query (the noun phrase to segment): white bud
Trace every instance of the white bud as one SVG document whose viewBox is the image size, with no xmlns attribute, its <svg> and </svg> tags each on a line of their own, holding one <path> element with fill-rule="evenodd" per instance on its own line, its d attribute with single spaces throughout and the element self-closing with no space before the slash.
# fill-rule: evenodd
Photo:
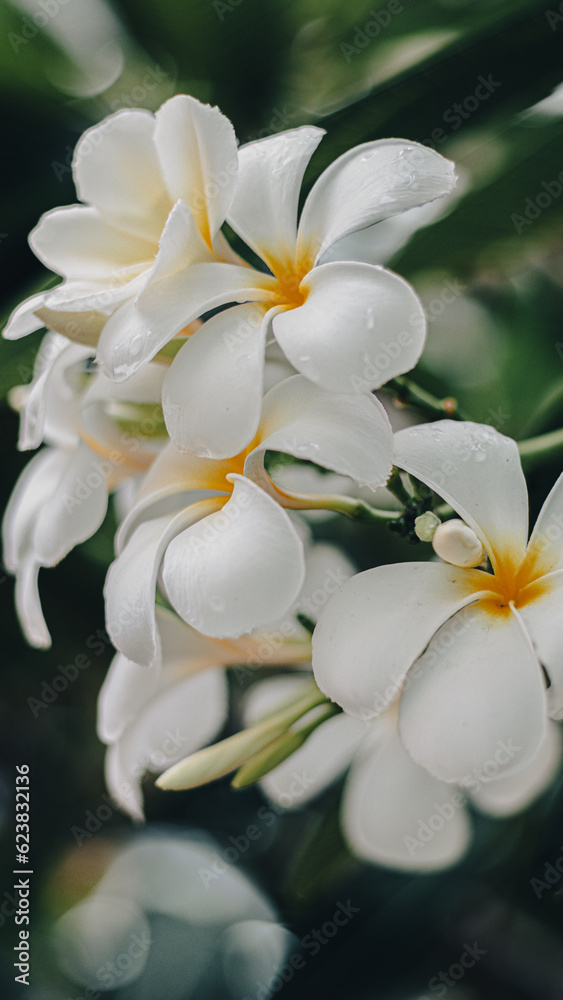
<svg viewBox="0 0 563 1000">
<path fill-rule="evenodd" d="M 428 542 L 432 541 L 435 532 L 441 522 L 437 515 L 431 511 L 428 511 L 416 517 L 414 524 L 415 532 L 417 536 L 421 541 Z"/>
<path fill-rule="evenodd" d="M 440 524 L 434 533 L 432 541 L 434 550 L 441 559 L 450 564 L 465 568 L 476 567 L 481 563 L 484 557 L 483 546 L 474 531 L 460 519 L 453 519 Z"/>
</svg>

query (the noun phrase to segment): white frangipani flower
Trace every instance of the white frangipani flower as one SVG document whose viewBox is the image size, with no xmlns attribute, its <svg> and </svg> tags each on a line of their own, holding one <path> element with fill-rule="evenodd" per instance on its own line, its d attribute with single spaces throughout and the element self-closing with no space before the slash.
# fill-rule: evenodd
<svg viewBox="0 0 563 1000">
<path fill-rule="evenodd" d="M 496 757 L 464 775 L 458 786 L 441 781 L 416 764 L 404 748 L 398 736 L 395 708 L 390 708 L 376 719 L 362 721 L 342 713 L 321 724 L 300 748 L 260 780 L 261 787 L 270 800 L 289 810 L 305 806 L 346 773 L 340 813 L 342 831 L 351 851 L 364 860 L 404 870 L 429 871 L 443 868 L 455 863 L 463 856 L 471 840 L 471 826 L 466 806 L 468 801 L 484 813 L 498 817 L 510 815 L 527 807 L 551 783 L 561 759 L 561 736 L 559 727 L 552 721 L 534 761 L 517 774 L 504 774 L 509 754 L 497 752 Z M 253 724 L 289 696 L 298 692 L 304 681 L 298 678 L 283 677 L 263 681 L 252 688 L 247 702 L 246 723 Z M 300 775 L 307 775 L 307 783 L 297 781 Z M 300 795 L 290 794 L 298 786 Z"/>
<path fill-rule="evenodd" d="M 116 379 L 125 378 L 139 366 L 133 363 L 122 364 L 115 355 L 115 344 L 125 340 L 131 360 L 139 354 L 147 361 L 145 343 L 148 332 L 134 309 L 135 296 L 156 277 L 173 274 L 177 266 L 227 259 L 236 260 L 220 232 L 234 190 L 238 166 L 235 134 L 231 123 L 217 110 L 185 95 L 177 95 L 165 103 L 155 115 L 143 109 L 123 109 L 85 132 L 77 145 L 73 161 L 73 178 L 81 204 L 58 208 L 46 213 L 30 236 L 31 248 L 45 265 L 65 278 L 61 285 L 26 300 L 14 313 L 3 335 L 14 340 L 44 325 L 43 309 L 51 311 L 50 321 L 65 324 L 64 313 L 87 313 L 91 329 L 87 332 L 81 322 L 73 336 L 98 346 L 98 361 Z"/>
<path fill-rule="evenodd" d="M 211 267 L 187 267 L 153 280 L 139 296 L 138 307 L 150 327 L 151 337 L 130 364 L 139 365 L 194 319 L 220 303 L 249 301 L 248 305 L 220 313 L 188 339 L 171 366 L 163 391 L 163 405 L 169 433 L 178 446 L 207 457 L 224 457 L 246 446 L 256 431 L 261 397 L 264 348 L 271 332 L 295 369 L 326 390 L 345 393 L 368 392 L 414 366 L 423 349 L 426 326 L 423 310 L 411 286 L 397 275 L 371 264 L 343 261 L 323 262 L 324 253 L 342 237 L 396 214 L 448 194 L 456 183 L 452 164 L 430 149 L 401 139 L 380 140 L 358 146 L 338 158 L 314 184 L 297 223 L 299 194 L 305 169 L 324 132 L 319 128 L 303 127 L 245 145 L 239 151 L 239 173 L 235 193 L 227 214 L 228 222 L 262 260 L 269 273 L 224 264 Z"/>
<path fill-rule="evenodd" d="M 17 481 L 6 509 L 2 525 L 4 558 L 7 569 L 16 576 L 16 609 L 27 639 L 34 646 L 49 647 L 51 640 L 42 612 L 38 588 L 38 569 L 56 565 L 76 545 L 90 537 L 100 526 L 106 513 L 109 493 L 123 480 L 146 471 L 155 457 L 155 443 L 119 429 L 114 408 L 152 402 L 158 410 L 164 367 L 152 364 L 125 386 L 118 386 L 98 372 L 88 373 L 89 349 L 51 333 L 44 338 L 39 352 L 33 382 L 25 390 L 25 401 L 21 415 L 19 446 L 21 450 L 36 448 L 44 441 L 48 445 L 30 460 Z"/>
<path fill-rule="evenodd" d="M 375 488 L 385 482 L 391 469 L 391 432 L 383 406 L 372 396 L 343 396 L 324 392 L 301 376 L 294 376 L 276 386 L 266 395 L 257 435 L 246 451 L 227 460 L 210 460 L 183 453 L 170 443 L 155 462 L 118 536 L 118 557 L 110 569 L 106 584 L 106 618 L 108 631 L 118 649 L 135 662 L 149 665 L 159 656 L 155 620 L 155 590 L 162 562 L 161 584 L 170 603 L 184 620 L 203 633 L 217 637 L 235 637 L 265 625 L 285 613 L 297 597 L 304 580 L 303 542 L 285 508 L 323 506 L 325 496 L 302 496 L 276 487 L 264 469 L 265 452 L 276 451 L 307 460 Z"/>
<path fill-rule="evenodd" d="M 116 654 L 100 692 L 98 704 L 98 736 L 108 747 L 106 758 L 106 782 L 112 798 L 135 819 L 143 819 L 141 781 L 145 771 L 159 773 L 205 745 L 217 736 L 227 719 L 228 704 L 225 667 L 242 667 L 242 676 L 263 665 L 310 666 L 311 644 L 309 634 L 296 618 L 297 611 L 318 612 L 338 586 L 352 575 L 354 568 L 337 548 L 325 544 L 317 544 L 305 549 L 306 572 L 304 584 L 295 606 L 289 609 L 281 621 L 272 623 L 265 629 L 237 639 L 219 640 L 202 635 L 162 606 L 156 608 L 156 622 L 159 635 L 160 659 L 151 669 L 132 662 L 120 653 Z"/>
<path fill-rule="evenodd" d="M 516 443 L 486 425 L 441 421 L 404 430 L 395 435 L 395 463 L 441 495 L 471 529 L 490 559 L 492 572 L 437 562 L 388 564 L 360 574 L 344 585 L 321 616 L 313 638 L 313 665 L 318 686 L 353 718 L 370 719 L 380 714 L 395 698 L 400 697 L 399 733 L 412 758 L 441 780 L 455 781 L 493 755 L 501 742 L 518 747 L 504 773 L 521 771 L 533 760 L 545 738 L 548 710 L 555 718 L 563 714 L 563 476 L 559 478 L 543 506 L 528 543 L 528 494 Z M 463 558 L 465 548 L 451 545 L 449 559 Z M 544 669 L 550 682 L 547 692 Z"/>
</svg>

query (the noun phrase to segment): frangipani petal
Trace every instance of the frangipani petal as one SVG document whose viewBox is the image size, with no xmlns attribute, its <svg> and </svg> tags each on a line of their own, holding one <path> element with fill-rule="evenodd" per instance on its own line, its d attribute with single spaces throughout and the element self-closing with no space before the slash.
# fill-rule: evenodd
<svg viewBox="0 0 563 1000">
<path fill-rule="evenodd" d="M 26 638 L 30 645 L 37 648 L 49 648 L 51 644 L 51 638 L 43 615 L 38 587 L 38 572 L 40 567 L 33 555 L 28 555 L 24 559 L 16 574 L 15 601 L 17 614 Z"/>
<path fill-rule="evenodd" d="M 61 431 L 66 431 L 66 439 L 69 444 L 76 435 L 73 428 L 64 427 L 68 423 L 69 409 L 68 403 L 72 390 L 65 382 L 64 376 L 67 366 L 87 355 L 79 347 L 78 351 L 61 335 L 49 332 L 43 339 L 34 366 L 34 377 L 29 387 L 26 402 L 21 414 L 18 447 L 21 451 L 37 448 L 44 438 L 47 409 L 50 403 L 57 405 L 61 391 L 66 390 L 66 397 L 61 408 Z"/>
<path fill-rule="evenodd" d="M 453 190 L 456 180 L 453 164 L 430 148 L 402 139 L 383 139 L 356 146 L 335 160 L 321 175 L 313 187 L 306 201 L 299 226 L 298 255 L 319 259 L 332 244 L 347 235 L 398 213 L 441 197 Z"/>
<path fill-rule="evenodd" d="M 242 145 L 239 151 L 239 176 L 234 198 L 228 214 L 228 222 L 253 250 L 276 272 L 284 265 L 289 266 L 294 258 L 297 229 L 297 211 L 303 175 L 311 156 L 324 135 L 324 129 L 305 126 Z"/>
<path fill-rule="evenodd" d="M 29 461 L 20 475 L 13 490 L 5 511 L 2 526 L 3 557 L 6 566 L 10 572 L 15 573 L 26 556 L 32 549 L 33 528 L 37 517 L 45 498 L 53 496 L 68 464 L 69 455 L 66 451 L 53 448 L 44 448 Z"/>
<path fill-rule="evenodd" d="M 495 602 L 487 602 L 462 611 L 440 629 L 409 675 L 400 702 L 399 731 L 403 743 L 415 761 L 442 780 L 459 782 L 469 788 L 480 772 L 506 775 L 520 771 L 533 760 L 545 736 L 547 716 L 546 695 L 542 674 L 530 642 L 517 616 L 508 608 L 501 609 Z"/>
<path fill-rule="evenodd" d="M 313 269 L 302 281 L 300 289 L 307 296 L 303 305 L 280 313 L 273 321 L 274 334 L 287 357 L 295 368 L 312 381 L 329 390 L 349 393 L 368 392 L 415 365 L 423 350 L 426 333 L 426 322 L 422 306 L 411 286 L 403 279 L 389 271 L 372 265 L 352 262 L 333 262 Z"/>
<path fill-rule="evenodd" d="M 461 793 L 438 780 L 416 765 L 404 749 L 396 733 L 386 725 L 382 732 L 383 718 L 375 726 L 359 758 L 354 761 L 346 782 L 341 810 L 343 830 L 353 852 L 365 860 L 409 871 L 432 871 L 447 867 L 458 861 L 464 854 L 470 838 L 470 828 Z"/>
<path fill-rule="evenodd" d="M 226 263 L 215 262 L 211 263 L 197 263 L 149 284 L 138 297 L 138 308 L 150 328 L 152 337 L 162 346 L 195 319 L 212 310 L 228 303 L 241 303 L 251 301 L 263 301 L 272 304 L 277 282 L 273 276 L 259 273 L 253 269 Z"/>
<path fill-rule="evenodd" d="M 308 738 L 304 744 L 282 763 L 267 774 L 260 782 L 260 786 L 269 799 L 286 809 L 300 808 L 320 794 L 347 769 L 366 735 L 366 725 L 342 713 L 321 724 Z M 246 700 L 244 718 L 246 726 L 254 725 L 292 697 L 297 697 L 304 684 L 303 676 L 293 675 L 265 680 L 253 686 Z"/>
<path fill-rule="evenodd" d="M 528 495 L 516 443 L 489 426 L 472 423 L 442 420 L 433 423 L 407 428 L 395 434 L 395 465 L 415 476 L 442 496 L 475 531 L 489 555 L 495 572 L 503 563 L 504 569 L 517 569 L 523 557 L 527 540 L 528 520 Z"/>
<path fill-rule="evenodd" d="M 510 815 L 528 807 L 544 791 L 554 778 L 561 762 L 561 731 L 559 726 L 550 721 L 544 739 L 536 755 L 528 766 L 517 773 L 480 782 L 477 790 L 468 789 L 471 799 L 480 810 L 491 815 L 500 817 Z"/>
<path fill-rule="evenodd" d="M 186 502 L 193 503 L 195 499 L 205 499 L 212 495 L 223 494 L 221 503 L 224 503 L 228 485 L 226 477 L 233 469 L 228 463 L 202 458 L 179 450 L 173 442 L 169 442 L 156 459 L 147 473 L 133 504 L 118 531 L 116 545 L 118 553 L 122 550 L 141 518 L 154 517 L 158 504 L 169 498 L 176 499 L 175 510 Z"/>
<path fill-rule="evenodd" d="M 256 435 L 262 409 L 264 355 L 268 324 L 265 308 L 253 303 L 228 309 L 208 321 L 187 340 L 170 367 L 163 385 L 163 408 L 167 429 L 177 447 L 204 457 L 220 459 L 239 454 Z"/>
<path fill-rule="evenodd" d="M 108 491 L 105 476 L 99 470 L 99 462 L 94 452 L 82 441 L 74 452 L 66 453 L 66 466 L 56 488 L 50 496 L 43 495 L 33 532 L 33 547 L 39 562 L 45 566 L 54 566 L 76 545 L 92 536 L 101 524 L 107 511 Z"/>
<path fill-rule="evenodd" d="M 141 779 L 146 771 L 159 773 L 207 744 L 221 729 L 227 715 L 227 685 L 223 668 L 215 668 L 188 677 L 160 692 L 145 705 L 109 753 L 109 761 L 115 761 L 106 769 L 111 782 L 110 790 L 123 809 L 139 820 L 143 817 Z"/>
<path fill-rule="evenodd" d="M 155 129 L 155 117 L 144 109 L 123 109 L 85 132 L 76 148 L 73 161 L 73 172 L 78 196 L 82 202 L 94 206 L 110 225 L 157 243 L 173 202 L 164 184 L 159 162 L 153 140 Z"/>
<path fill-rule="evenodd" d="M 485 588 L 486 574 L 473 570 L 464 570 L 438 563 L 404 563 L 383 566 L 361 573 L 349 580 L 329 602 L 321 614 L 313 636 L 313 670 L 319 688 L 352 716 L 366 720 L 380 715 L 399 695 L 407 672 L 439 627 L 461 608 L 474 601 Z"/>
<path fill-rule="evenodd" d="M 154 244 L 135 235 L 116 228 L 107 223 L 94 208 L 78 205 L 55 209 L 43 215 L 38 225 L 30 234 L 29 241 L 36 256 L 50 269 L 66 277 L 92 279 L 113 278 L 124 269 L 135 268 L 139 270 L 151 263 L 154 256 Z"/>
<path fill-rule="evenodd" d="M 156 662 L 160 653 L 155 616 L 155 590 L 161 562 L 168 543 L 180 532 L 199 519 L 218 509 L 217 501 L 206 500 L 192 505 L 178 514 L 159 517 L 139 525 L 118 557 L 110 567 L 105 583 L 106 617 L 106 626 L 113 643 L 129 660 L 144 666 L 150 666 Z"/>
<path fill-rule="evenodd" d="M 556 719 L 563 718 L 563 570 L 558 570 L 544 577 L 530 587 L 529 593 L 535 597 L 519 608 L 519 614 L 529 635 L 539 660 L 547 673 L 550 683 L 547 693 L 550 715 Z"/>
<path fill-rule="evenodd" d="M 220 637 L 235 637 L 267 624 L 281 615 L 297 597 L 304 579 L 304 560 L 302 543 L 289 517 L 276 501 L 245 477 L 233 475 L 234 486 L 233 495 L 223 509 L 178 535 L 168 546 L 163 566 L 163 580 L 170 602 L 181 617 L 204 634 Z"/>
<path fill-rule="evenodd" d="M 285 809 L 301 808 L 319 795 L 346 771 L 365 736 L 365 725 L 343 713 L 321 724 L 298 750 L 264 777 L 260 784 L 268 798 Z"/>
<path fill-rule="evenodd" d="M 109 744 L 118 739 L 154 696 L 196 672 L 230 662 L 234 653 L 230 648 L 224 649 L 222 644 L 201 635 L 167 609 L 157 606 L 155 616 L 160 640 L 161 662 L 148 669 L 129 660 L 120 653 L 115 656 L 100 691 L 98 703 L 97 731 L 101 740 Z"/>
<path fill-rule="evenodd" d="M 42 292 L 32 296 L 24 301 L 13 311 L 3 331 L 3 338 L 10 340 L 14 340 L 19 339 L 41 328 L 46 324 L 36 315 L 36 310 L 40 308 L 44 305 L 47 292 Z"/>
<path fill-rule="evenodd" d="M 389 421 L 383 407 L 375 397 L 329 393 L 315 386 L 303 376 L 295 375 L 275 386 L 265 397 L 259 431 L 260 443 L 247 458 L 244 473 L 259 481 L 263 480 L 263 461 L 266 450 L 278 451 L 309 461 L 374 488 L 385 483 L 391 470 L 392 458 L 392 439 Z"/>
<path fill-rule="evenodd" d="M 563 474 L 561 474 L 552 488 L 541 509 L 531 535 L 526 556 L 527 565 L 534 566 L 537 571 L 545 574 L 563 568 Z"/>
<path fill-rule="evenodd" d="M 233 126 L 218 108 L 203 104 L 188 95 L 177 95 L 163 104 L 156 114 L 155 142 L 164 178 L 173 203 L 181 198 L 192 212 L 203 238 L 209 245 L 224 222 L 236 183 L 238 167 L 236 138 Z"/>
</svg>

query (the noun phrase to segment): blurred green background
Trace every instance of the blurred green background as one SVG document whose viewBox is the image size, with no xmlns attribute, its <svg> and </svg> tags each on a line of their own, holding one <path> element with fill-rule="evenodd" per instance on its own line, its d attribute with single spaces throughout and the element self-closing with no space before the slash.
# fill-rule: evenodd
<svg viewBox="0 0 563 1000">
<path fill-rule="evenodd" d="M 109 5 L 101 0 L 23 0 L 0 4 L 0 27 L 4 181 L 0 193 L 0 250 L 3 316 L 50 277 L 29 252 L 27 234 L 43 211 L 75 200 L 69 163 L 74 145 L 84 129 L 123 106 L 156 108 L 173 93 L 185 92 L 217 105 L 232 119 L 241 142 L 314 121 L 328 131 L 306 176 L 306 188 L 336 155 L 362 141 L 397 135 L 432 145 L 459 165 L 461 193 L 448 215 L 420 231 L 389 263 L 411 281 L 427 305 L 430 323 L 428 349 L 415 375 L 420 384 L 441 396 L 455 394 L 468 414 L 520 439 L 563 426 L 563 98 L 531 111 L 563 81 L 563 12 L 529 0 L 392 0 L 386 4 L 348 0 L 123 0 Z M 514 821 L 479 821 L 476 841 L 465 863 L 441 875 L 414 877 L 359 864 L 347 854 L 337 830 L 338 788 L 300 814 L 284 816 L 244 863 L 277 902 L 284 922 L 300 937 L 333 912 L 336 900 L 351 898 L 361 911 L 355 922 L 279 993 L 289 999 L 315 995 L 342 1000 L 425 997 L 430 979 L 457 959 L 466 941 L 477 940 L 488 953 L 456 988 L 456 1000 L 555 1000 L 563 995 L 563 894 L 556 885 L 539 900 L 529 882 L 563 854 L 563 801 L 560 782 L 540 803 Z M 103 626 L 102 585 L 112 550 L 110 517 L 101 532 L 41 579 L 42 598 L 54 641 L 51 652 L 35 653 L 24 644 L 12 608 L 12 580 L 1 573 L 3 681 L 0 698 L 0 807 L 2 860 L 0 895 L 12 886 L 14 764 L 27 761 L 33 773 L 33 984 L 25 995 L 56 999 L 79 995 L 79 988 L 61 985 L 49 943 L 49 925 L 97 878 L 109 838 L 128 828 L 130 822 L 115 812 L 87 847 L 77 848 L 70 829 L 103 801 L 103 749 L 95 737 L 96 696 L 112 654 L 105 642 L 88 654 L 92 665 L 36 718 L 26 701 L 80 652 Z M 226 781 L 190 794 L 167 797 L 146 784 L 148 820 L 202 826 L 223 841 L 245 829 L 262 801 L 256 790 L 233 794 Z M 41 333 L 15 343 L 0 342 L 2 507 L 28 457 L 16 452 L 17 418 L 5 401 L 10 386 L 29 381 Z M 417 554 L 383 529 L 333 522 L 320 533 L 343 543 L 362 567 Z M 563 465 L 560 453 L 530 472 L 531 508 L 538 508 Z M 11 968 L 15 930 L 10 918 L 0 920 L 4 946 L 0 988 L 2 997 L 18 996 Z M 473 100 L 481 79 L 489 81 L 488 99 Z"/>
</svg>

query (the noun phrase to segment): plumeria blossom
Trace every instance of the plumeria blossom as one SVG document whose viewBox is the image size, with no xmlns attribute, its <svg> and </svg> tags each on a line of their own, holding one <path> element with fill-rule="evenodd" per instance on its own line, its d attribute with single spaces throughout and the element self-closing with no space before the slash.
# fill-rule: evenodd
<svg viewBox="0 0 563 1000">
<path fill-rule="evenodd" d="M 444 868 L 458 861 L 466 851 L 471 839 L 471 825 L 467 806 L 468 802 L 489 815 L 500 817 L 516 813 L 529 805 L 548 785 L 554 777 L 561 759 L 560 728 L 552 722 L 534 760 L 517 774 L 505 775 L 500 753 L 486 770 L 468 772 L 458 786 L 441 781 L 416 764 L 403 747 L 397 731 L 396 709 L 392 707 L 376 718 L 363 721 L 342 712 L 315 729 L 303 745 L 262 779 L 261 786 L 270 801 L 289 809 L 305 807 L 339 778 L 346 775 L 340 810 L 340 822 L 348 846 L 355 855 L 367 861 L 411 871 L 428 871 Z M 262 681 L 252 688 L 247 702 L 246 722 L 251 725 L 290 695 L 297 693 L 303 681 L 293 676 Z M 298 775 L 307 775 L 308 784 L 301 783 L 299 796 L 290 794 Z"/>
<path fill-rule="evenodd" d="M 264 273 L 227 264 L 210 268 L 187 267 L 154 281 L 139 295 L 138 308 L 152 330 L 145 357 L 204 312 L 223 303 L 249 300 L 249 305 L 218 314 L 187 340 L 171 367 L 163 392 L 164 411 L 171 438 L 180 446 L 202 456 L 227 457 L 235 439 L 241 450 L 254 435 L 259 417 L 264 349 L 271 333 L 295 369 L 326 390 L 338 392 L 368 392 L 415 365 L 423 349 L 426 328 L 423 310 L 412 288 L 403 279 L 381 267 L 346 260 L 323 263 L 324 254 L 343 237 L 406 210 L 449 194 L 456 182 L 452 164 L 428 148 L 400 139 L 381 140 L 360 145 L 335 160 L 312 187 L 298 222 L 298 203 L 304 171 L 324 132 L 317 127 L 302 127 L 245 145 L 239 151 L 238 181 L 226 219 L 268 269 Z M 224 421 L 217 424 L 218 396 Z"/>
<path fill-rule="evenodd" d="M 150 365 L 125 386 L 119 386 L 92 369 L 89 349 L 70 342 L 59 334 L 49 333 L 40 346 L 33 382 L 17 392 L 24 397 L 21 415 L 19 446 L 24 451 L 46 444 L 24 469 L 15 486 L 3 519 L 3 548 L 6 567 L 16 576 L 16 607 L 26 637 L 33 646 L 48 647 L 51 640 L 42 612 L 38 588 L 38 569 L 56 565 L 73 547 L 93 535 L 103 521 L 107 508 L 109 493 L 121 483 L 146 471 L 153 460 L 163 428 L 159 401 L 164 368 L 160 365 Z M 120 426 L 118 417 L 143 412 L 148 403 L 153 404 L 147 421 L 154 434 L 136 434 Z"/>
<path fill-rule="evenodd" d="M 353 718 L 374 719 L 400 696 L 399 733 L 412 759 L 443 781 L 460 781 L 467 772 L 494 757 L 501 745 L 515 748 L 503 773 L 519 772 L 534 760 L 545 740 L 548 712 L 557 717 L 563 712 L 562 608 L 563 604 L 563 477 L 559 478 L 543 506 L 528 543 L 528 494 L 515 442 L 486 425 L 441 421 L 402 430 L 395 435 L 395 463 L 443 497 L 465 523 L 459 546 L 451 536 L 443 550 L 450 562 L 410 563 L 382 566 L 360 574 L 347 583 L 322 613 L 313 639 L 313 665 L 318 686 Z M 482 547 L 473 552 L 473 567 L 486 552 L 492 571 L 468 567 L 466 529 L 471 531 Z"/>
<path fill-rule="evenodd" d="M 275 386 L 265 397 L 258 433 L 246 451 L 227 460 L 204 459 L 179 451 L 171 441 L 151 469 L 117 537 L 118 556 L 109 572 L 106 584 L 106 616 L 108 631 L 118 649 L 133 662 L 148 665 L 158 659 L 158 639 L 155 622 L 155 591 L 159 575 L 164 595 L 182 619 L 205 634 L 221 638 L 232 638 L 261 627 L 284 614 L 293 603 L 303 584 L 305 568 L 302 538 L 285 508 L 326 506 L 326 496 L 304 496 L 276 487 L 265 471 L 264 462 L 268 450 L 304 459 L 375 488 L 385 482 L 391 469 L 392 438 L 386 413 L 375 397 L 328 394 L 301 376 L 294 376 Z"/>
<path fill-rule="evenodd" d="M 263 665 L 277 665 L 298 668 L 310 664 L 311 646 L 310 635 L 295 616 L 301 611 L 308 614 L 321 607 L 336 587 L 352 575 L 353 567 L 344 555 L 332 545 L 318 544 L 307 547 L 305 555 L 306 573 L 302 590 L 294 606 L 288 610 L 281 621 L 272 623 L 265 629 L 230 641 L 205 637 L 162 606 L 156 609 L 156 621 L 159 637 L 160 659 L 151 669 L 132 662 L 120 653 L 116 654 L 100 692 L 98 707 L 98 736 L 108 747 L 106 758 L 106 783 L 113 800 L 136 820 L 143 819 L 141 780 L 146 771 L 159 773 L 213 740 L 227 721 L 228 707 L 226 667 L 236 667 L 235 674 L 242 681 Z"/>
<path fill-rule="evenodd" d="M 82 203 L 46 212 L 30 236 L 30 246 L 43 264 L 64 278 L 62 285 L 31 297 L 14 312 L 3 335 L 14 340 L 44 325 L 44 320 L 63 325 L 66 335 L 98 347 L 98 360 L 115 379 L 124 378 L 139 366 L 134 364 L 122 369 L 116 354 L 116 343 L 126 341 L 130 358 L 147 354 L 143 345 L 148 333 L 134 310 L 135 297 L 151 281 L 174 272 L 174 267 L 225 259 L 236 260 L 220 232 L 234 189 L 238 167 L 236 139 L 232 124 L 217 110 L 188 96 L 179 94 L 165 103 L 155 115 L 144 109 L 123 109 L 85 132 L 75 150 L 72 170 L 77 193 Z M 70 333 L 64 313 L 86 316 Z"/>
</svg>

